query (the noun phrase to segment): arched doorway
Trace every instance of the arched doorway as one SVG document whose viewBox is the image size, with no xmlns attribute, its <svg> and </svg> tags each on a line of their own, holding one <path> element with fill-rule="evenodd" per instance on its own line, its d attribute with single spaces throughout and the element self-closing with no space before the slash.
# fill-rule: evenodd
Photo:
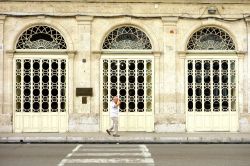
<svg viewBox="0 0 250 166">
<path fill-rule="evenodd" d="M 14 94 L 14 132 L 63 132 L 67 131 L 68 107 L 68 57 L 66 53 L 61 50 L 67 50 L 67 46 L 65 40 L 59 32 L 50 26 L 33 26 L 22 33 L 17 42 L 16 47 L 16 51 L 14 54 L 13 69 L 14 67 L 14 81 L 15 85 L 13 90 Z"/>
<path fill-rule="evenodd" d="M 102 46 L 103 52 L 101 56 L 101 108 L 101 130 L 104 131 L 110 126 L 109 107 L 112 97 L 118 95 L 122 102 L 119 111 L 119 131 L 153 131 L 154 127 L 154 60 L 153 56 L 150 52 L 152 49 L 152 45 L 146 34 L 138 28 L 133 26 L 123 26 L 117 28 L 108 34 L 104 41 Z"/>
<path fill-rule="evenodd" d="M 235 44 L 229 34 L 225 31 L 223 29 L 212 26 L 208 26 L 200 29 L 193 34 L 189 40 L 187 45 L 186 68 L 185 66 L 186 74 L 186 104 L 187 126 L 188 131 L 238 131 L 238 81 L 238 58 L 235 52 Z"/>
</svg>

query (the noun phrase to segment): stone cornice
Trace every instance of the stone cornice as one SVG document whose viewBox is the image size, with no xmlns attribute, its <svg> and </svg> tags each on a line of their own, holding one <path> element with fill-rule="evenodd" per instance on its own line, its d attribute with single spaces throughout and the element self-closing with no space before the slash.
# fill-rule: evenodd
<svg viewBox="0 0 250 166">
<path fill-rule="evenodd" d="M 183 3 L 188 4 L 192 3 L 201 4 L 219 4 L 223 3 L 228 4 L 249 4 L 250 2 L 248 1 L 230 0 L 105 0 L 105 3 L 142 3 Z M 103 3 L 102 1 L 98 0 L 2 0 L 2 2 L 74 2 L 91 3 Z"/>
</svg>

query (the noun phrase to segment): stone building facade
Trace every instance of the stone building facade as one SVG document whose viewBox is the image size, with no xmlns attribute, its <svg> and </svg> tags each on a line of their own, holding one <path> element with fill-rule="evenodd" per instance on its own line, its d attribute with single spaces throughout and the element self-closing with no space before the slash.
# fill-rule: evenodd
<svg viewBox="0 0 250 166">
<path fill-rule="evenodd" d="M 210 1 L 206 0 L 196 1 L 173 0 L 117 1 L 108 0 L 103 3 L 96 1 L 79 1 L 75 0 L 63 1 L 36 1 L 32 0 L 20 1 L 0 1 L 0 128 L 1 132 L 92 132 L 104 131 L 110 125 L 109 114 L 109 106 L 112 96 L 118 95 L 121 99 L 119 127 L 121 131 L 174 132 L 216 131 L 237 132 L 250 132 L 250 61 L 248 57 L 250 53 L 250 28 L 249 19 L 250 3 L 246 1 Z"/>
</svg>

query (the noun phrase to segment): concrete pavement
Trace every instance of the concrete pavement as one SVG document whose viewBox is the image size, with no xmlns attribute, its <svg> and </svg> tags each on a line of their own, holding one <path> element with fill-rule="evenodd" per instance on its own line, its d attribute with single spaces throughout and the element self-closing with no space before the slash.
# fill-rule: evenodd
<svg viewBox="0 0 250 166">
<path fill-rule="evenodd" d="M 92 132 L 90 133 L 0 133 L 0 143 L 18 143 L 22 142 L 27 143 L 51 143 L 55 142 L 60 143 L 149 143 L 208 143 L 250 143 L 250 133 L 232 133 L 216 132 L 212 132 L 204 133 L 206 132 L 190 133 L 157 133 L 151 132 L 153 133 L 141 132 L 119 132 L 120 137 L 114 137 L 110 136 L 106 133 L 100 132 Z"/>
</svg>

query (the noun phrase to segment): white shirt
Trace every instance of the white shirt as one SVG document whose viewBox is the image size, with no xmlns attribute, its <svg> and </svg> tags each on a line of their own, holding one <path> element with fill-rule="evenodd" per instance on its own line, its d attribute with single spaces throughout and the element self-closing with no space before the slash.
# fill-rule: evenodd
<svg viewBox="0 0 250 166">
<path fill-rule="evenodd" d="M 118 117 L 119 109 L 119 107 L 113 102 L 115 101 L 111 101 L 110 106 L 110 117 Z"/>
</svg>

